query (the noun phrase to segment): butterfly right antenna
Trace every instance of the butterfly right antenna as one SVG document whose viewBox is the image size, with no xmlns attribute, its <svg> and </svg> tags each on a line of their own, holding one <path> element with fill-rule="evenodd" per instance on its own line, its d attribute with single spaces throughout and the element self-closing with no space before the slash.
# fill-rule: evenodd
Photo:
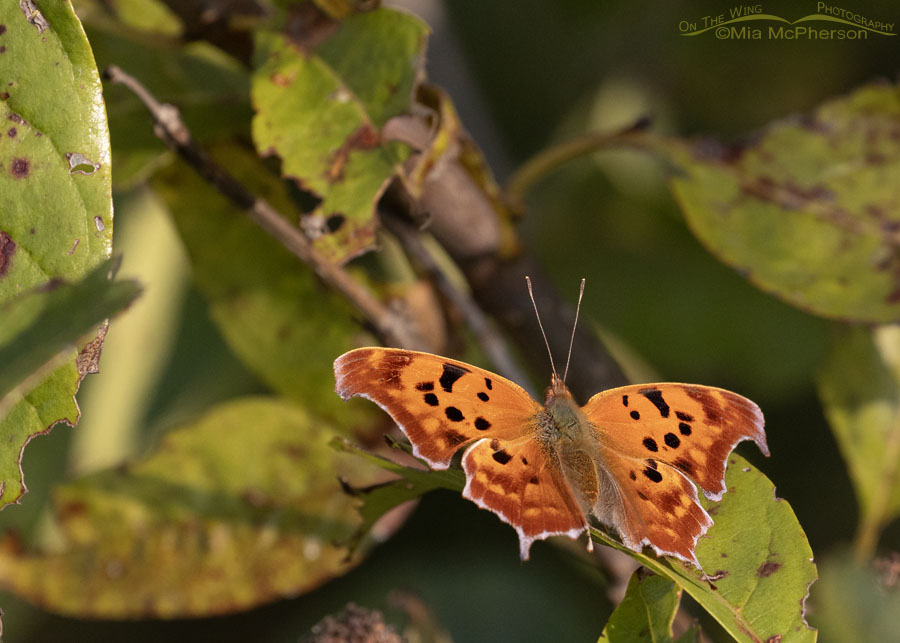
<svg viewBox="0 0 900 643">
<path fill-rule="evenodd" d="M 566 379 L 569 367 L 574 342 L 575 330 L 576 330 L 585 286 L 585 280 L 583 277 L 581 281 L 575 316 L 572 329 L 566 364 L 562 380 L 564 384 Z"/>
</svg>

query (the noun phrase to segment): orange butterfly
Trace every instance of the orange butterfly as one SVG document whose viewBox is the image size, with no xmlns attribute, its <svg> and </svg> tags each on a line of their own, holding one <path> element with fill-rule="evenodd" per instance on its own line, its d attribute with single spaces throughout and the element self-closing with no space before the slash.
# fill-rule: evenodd
<svg viewBox="0 0 900 643">
<path fill-rule="evenodd" d="M 726 490 L 723 478 L 727 457 L 739 442 L 751 439 L 768 456 L 762 412 L 754 402 L 727 390 L 705 386 L 670 383 L 631 385 L 600 392 L 580 408 L 555 370 L 543 407 L 514 382 L 475 366 L 429 353 L 370 346 L 350 351 L 335 360 L 336 392 L 344 399 L 359 395 L 375 402 L 391 415 L 412 443 L 413 454 L 437 469 L 446 469 L 457 450 L 466 449 L 461 462 L 467 479 L 462 496 L 493 512 L 518 531 L 522 559 L 527 560 L 532 542 L 559 534 L 575 538 L 588 529 L 588 515 L 617 531 L 626 547 L 638 552 L 647 544 L 658 554 L 673 556 L 699 567 L 693 547 L 713 522 L 699 503 L 693 480 L 709 499 L 718 500 Z"/>
</svg>

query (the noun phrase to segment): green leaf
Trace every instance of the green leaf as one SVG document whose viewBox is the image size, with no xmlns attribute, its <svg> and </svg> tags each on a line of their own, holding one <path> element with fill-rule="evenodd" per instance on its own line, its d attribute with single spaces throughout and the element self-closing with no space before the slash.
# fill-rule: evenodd
<svg viewBox="0 0 900 643">
<path fill-rule="evenodd" d="M 0 585 L 47 609 L 72 615 L 111 618 L 198 616 L 230 612 L 307 591 L 353 566 L 346 549 L 334 543 L 346 540 L 358 524 L 353 499 L 342 491 L 336 477 L 345 469 L 360 472 L 358 458 L 352 463 L 329 447 L 332 428 L 292 404 L 270 398 L 246 398 L 221 405 L 194 423 L 170 432 L 148 459 L 81 478 L 56 489 L 55 514 L 61 543 L 45 551 L 20 551 L 12 536 L 0 543 Z"/>
<path fill-rule="evenodd" d="M 848 327 L 837 330 L 830 353 L 818 377 L 819 391 L 827 417 L 847 465 L 860 507 L 860 528 L 857 544 L 860 552 L 868 556 L 874 551 L 880 531 L 890 521 L 900 515 L 900 327 L 886 326 L 873 329 Z"/>
<path fill-rule="evenodd" d="M 0 58 L 0 192 L 0 302 L 5 302 L 20 294 L 55 279 L 77 280 L 110 256 L 112 232 L 112 205 L 110 193 L 109 139 L 100 82 L 88 42 L 68 1 L 37 4 L 30 2 L 0 2 L 0 47 L 5 48 Z M 0 419 L 3 448 L 0 454 L 0 471 L 5 484 L 0 506 L 16 501 L 25 492 L 18 466 L 23 444 L 58 421 L 77 422 L 78 410 L 73 398 L 83 373 L 78 370 L 73 349 L 69 361 L 51 372 Z M 19 319 L 17 329 L 22 330 L 25 324 Z"/>
<path fill-rule="evenodd" d="M 373 464 L 397 475 L 396 479 L 362 488 L 355 488 L 345 483 L 345 491 L 361 499 L 362 503 L 359 507 L 362 522 L 347 543 L 350 550 L 355 551 L 378 519 L 392 509 L 404 503 L 415 499 L 435 489 L 442 488 L 460 492 L 465 484 L 465 478 L 461 470 L 453 469 L 439 471 L 416 469 L 400 465 L 390 460 L 369 453 L 358 448 L 341 438 L 337 438 L 330 443 L 336 449 L 357 455 Z"/>
<path fill-rule="evenodd" d="M 771 640 L 816 641 L 817 632 L 809 628 L 804 619 L 805 602 L 810 586 L 818 576 L 808 541 L 787 501 L 776 497 L 774 485 L 759 471 L 737 454 L 731 454 L 725 478 L 728 491 L 718 503 L 701 498 L 701 502 L 715 521 L 706 536 L 698 541 L 696 555 L 708 579 L 696 570 L 674 560 L 667 560 L 663 563 L 643 555 L 634 556 L 650 569 L 675 581 L 690 595 L 738 641 L 754 642 Z"/>
<path fill-rule="evenodd" d="M 639 568 L 631 577 L 623 599 L 613 612 L 598 640 L 613 643 L 638 643 L 649 641 L 656 643 L 674 643 L 672 624 L 680 602 L 681 590 L 670 580 Z"/>
<path fill-rule="evenodd" d="M 76 285 L 54 282 L 36 290 L 19 296 L 0 306 L 0 317 L 4 322 L 0 329 L 0 364 L 4 365 L 0 373 L 0 416 L 27 393 L 26 380 L 63 354 L 67 357 L 76 349 L 76 343 L 105 320 L 127 307 L 140 293 L 140 286 L 134 281 L 113 282 L 108 279 L 116 261 L 110 260 L 95 269 Z"/>
<path fill-rule="evenodd" d="M 809 628 L 804 619 L 805 601 L 810 586 L 817 576 L 808 542 L 789 504 L 774 496 L 774 486 L 765 476 L 737 454 L 731 454 L 725 478 L 728 491 L 719 502 L 700 499 L 715 523 L 697 544 L 696 553 L 705 574 L 681 562 L 632 551 L 604 532 L 591 527 L 591 535 L 595 540 L 628 554 L 653 572 L 674 582 L 686 591 L 737 640 L 755 643 L 779 636 L 792 641 L 816 641 L 816 631 Z M 414 497 L 413 490 L 424 493 L 438 486 L 461 491 L 464 481 L 461 475 L 456 478 L 446 477 L 447 472 L 422 472 L 391 463 L 387 468 L 403 476 L 402 492 L 394 496 L 398 502 Z M 384 496 L 375 500 L 382 503 Z M 444 476 L 439 479 L 427 476 Z"/>
<path fill-rule="evenodd" d="M 303 217 L 302 227 L 318 248 L 334 260 L 346 260 L 371 247 L 374 242 L 374 210 L 377 201 L 408 151 L 398 142 L 382 141 L 380 131 L 389 118 L 408 112 L 416 78 L 422 63 L 427 27 L 412 15 L 385 9 L 350 16 L 329 39 L 315 47 L 289 41 L 285 35 L 273 34 L 261 39 L 259 49 L 264 61 L 252 78 L 252 99 L 257 112 L 252 124 L 254 142 L 262 155 L 277 154 L 282 160 L 282 172 L 322 200 L 313 211 Z"/>
<path fill-rule="evenodd" d="M 711 141 L 690 144 L 673 141 L 661 144 L 662 152 L 684 172 L 670 182 L 693 233 L 716 255 L 748 277 L 756 285 L 805 310 L 827 317 L 879 322 L 900 320 L 900 256 L 897 233 L 900 217 L 896 205 L 900 200 L 900 150 L 895 141 L 900 132 L 900 95 L 896 86 L 878 83 L 825 103 L 808 116 L 775 122 L 748 146 L 728 150 Z"/>
<path fill-rule="evenodd" d="M 897 558 L 876 562 L 887 568 L 880 574 L 868 566 L 861 566 L 846 554 L 831 555 L 821 566 L 821 578 L 812 596 L 814 609 L 812 615 L 814 624 L 821 629 L 823 643 L 843 643 L 849 641 L 864 641 L 868 642 L 895 641 L 900 630 L 900 592 L 897 585 L 896 567 L 898 563 Z"/>
<path fill-rule="evenodd" d="M 211 315 L 231 348 L 255 374 L 274 390 L 348 429 L 373 425 L 367 421 L 376 411 L 365 404 L 345 404 L 334 393 L 333 360 L 354 343 L 360 329 L 347 305 L 337 295 L 324 291 L 311 270 L 187 167 L 179 163 L 159 173 L 153 185 L 171 211 L 191 259 L 195 283 L 209 303 Z M 252 152 L 234 147 L 216 149 L 217 161 L 287 216 L 297 217 L 284 181 L 271 173 Z"/>
</svg>

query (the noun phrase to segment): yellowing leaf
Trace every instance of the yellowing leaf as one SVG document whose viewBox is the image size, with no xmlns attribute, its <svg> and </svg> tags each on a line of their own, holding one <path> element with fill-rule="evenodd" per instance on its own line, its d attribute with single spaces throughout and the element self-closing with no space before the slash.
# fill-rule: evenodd
<svg viewBox="0 0 900 643">
<path fill-rule="evenodd" d="M 673 142 L 662 145 L 663 152 L 684 172 L 672 179 L 672 187 L 694 233 L 714 254 L 735 267 L 756 285 L 803 309 L 827 317 L 875 322 L 900 320 L 900 209 L 900 145 L 900 93 L 896 85 L 874 84 L 824 104 L 809 115 L 777 121 L 749 145 L 729 149 L 709 140 L 688 144 Z"/>
<path fill-rule="evenodd" d="M 197 616 L 235 611 L 309 590 L 352 566 L 345 549 L 335 543 L 347 540 L 358 522 L 352 498 L 343 493 L 337 479 L 343 457 L 327 445 L 332 433 L 327 425 L 292 404 L 268 398 L 248 398 L 221 405 L 193 424 L 168 433 L 154 454 L 142 461 L 85 477 L 57 488 L 54 505 L 62 545 L 50 551 L 21 551 L 10 536 L 0 544 L 0 585 L 48 609 L 73 615 L 112 618 Z"/>
</svg>

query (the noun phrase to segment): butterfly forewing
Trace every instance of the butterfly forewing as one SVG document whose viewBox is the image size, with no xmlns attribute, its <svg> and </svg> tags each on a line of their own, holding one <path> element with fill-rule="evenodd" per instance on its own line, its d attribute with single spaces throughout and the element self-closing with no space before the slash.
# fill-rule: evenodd
<svg viewBox="0 0 900 643">
<path fill-rule="evenodd" d="M 529 435 L 532 430 L 530 420 L 542 408 L 524 389 L 506 379 L 472 365 L 427 353 L 385 348 L 360 348 L 344 354 L 335 361 L 336 391 L 345 399 L 354 396 L 362 396 L 375 402 L 390 414 L 410 440 L 415 454 L 435 468 L 444 469 L 458 450 L 480 438 L 511 440 Z"/>
<path fill-rule="evenodd" d="M 728 456 L 738 443 L 744 440 L 753 440 L 764 454 L 768 455 L 762 414 L 757 405 L 746 398 L 726 390 L 712 387 L 671 383 L 626 386 L 601 392 L 592 397 L 582 409 L 605 447 L 621 455 L 639 460 L 648 459 L 672 465 L 696 482 L 708 497 L 718 500 L 725 489 L 723 477 Z"/>
</svg>

